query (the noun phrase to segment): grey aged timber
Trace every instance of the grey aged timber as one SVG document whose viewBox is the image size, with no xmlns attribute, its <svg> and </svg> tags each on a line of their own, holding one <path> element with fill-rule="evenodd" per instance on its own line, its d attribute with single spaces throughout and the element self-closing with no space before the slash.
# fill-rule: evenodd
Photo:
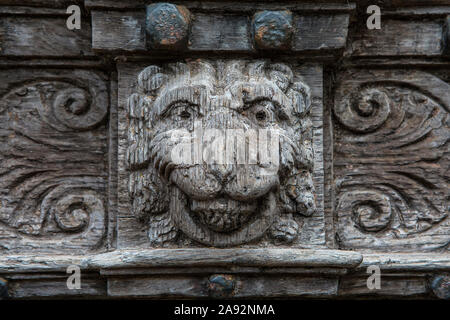
<svg viewBox="0 0 450 320">
<path fill-rule="evenodd" d="M 345 0 L 227 1 L 175 1 L 168 3 L 149 1 L 80 0 L 81 30 L 67 29 L 67 1 L 0 0 L 0 238 L 0 299 L 59 298 L 268 298 L 449 299 L 450 267 L 450 167 L 450 3 L 446 0 L 349 1 Z M 367 6 L 378 5 L 381 10 L 381 29 L 367 29 Z M 82 276 L 81 290 L 67 289 L 68 267 L 79 266 Z M 381 289 L 368 288 L 368 268 L 375 266 L 381 268 Z"/>
</svg>

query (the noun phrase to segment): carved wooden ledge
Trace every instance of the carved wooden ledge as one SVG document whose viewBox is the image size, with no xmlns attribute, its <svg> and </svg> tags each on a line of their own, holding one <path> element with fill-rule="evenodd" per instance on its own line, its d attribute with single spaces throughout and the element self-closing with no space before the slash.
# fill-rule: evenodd
<svg viewBox="0 0 450 320">
<path fill-rule="evenodd" d="M 145 297 L 149 298 L 168 297 L 186 298 L 191 297 L 232 298 L 270 297 L 331 297 L 335 296 L 346 297 L 373 296 L 408 297 L 429 296 L 431 290 L 436 297 L 445 298 L 448 293 L 445 288 L 448 282 L 447 276 L 450 272 L 450 256 L 436 253 L 397 253 L 385 254 L 373 253 L 361 254 L 357 252 L 338 250 L 276 249 L 155 249 L 151 250 L 118 250 L 113 252 L 83 256 L 41 255 L 37 256 L 21 255 L 1 256 L 0 261 L 0 272 L 3 276 L 4 289 L 10 298 L 51 297 Z M 67 277 L 66 270 L 69 265 L 80 265 L 83 282 L 81 290 L 69 290 L 66 285 Z M 366 286 L 368 266 L 379 266 L 382 273 L 383 286 L 381 290 L 370 291 Z"/>
<path fill-rule="evenodd" d="M 354 251 L 332 250 L 284 249 L 209 249 L 200 248 L 196 249 L 177 249 L 117 250 L 107 253 L 88 255 L 39 255 L 35 256 L 25 255 L 8 255 L 0 257 L 0 273 L 41 272 L 49 272 L 66 271 L 68 265 L 78 265 L 84 270 L 104 270 L 115 269 L 172 267 L 181 268 L 206 266 L 211 267 L 217 266 L 224 267 L 297 267 L 316 268 L 320 267 L 339 268 L 356 268 L 362 261 L 362 255 Z"/>
<path fill-rule="evenodd" d="M 39 296 L 105 296 L 186 297 L 193 296 L 237 298 L 241 297 L 312 296 L 320 296 L 337 295 L 338 276 L 346 273 L 346 269 L 358 266 L 362 260 L 361 254 L 349 251 L 333 250 L 267 249 L 155 249 L 153 250 L 120 250 L 102 254 L 83 256 L 6 256 L 0 257 L 0 274 L 4 274 L 8 284 L 8 296 L 16 298 Z M 69 265 L 79 265 L 82 271 L 83 287 L 78 291 L 68 290 L 66 284 L 66 271 Z M 230 285 L 229 291 L 224 285 L 224 281 Z M 289 284 L 286 289 L 283 284 Z"/>
<path fill-rule="evenodd" d="M 268 248 L 262 249 L 213 249 L 200 248 L 196 249 L 165 249 L 143 250 L 118 250 L 113 252 L 97 255 L 83 261 L 87 268 L 108 269 L 113 269 L 143 267 L 197 267 L 201 266 L 210 267 L 216 266 L 235 267 L 262 267 L 266 268 L 281 267 L 308 267 L 353 268 L 359 265 L 362 261 L 362 255 L 356 252 L 336 250 L 279 249 Z"/>
</svg>

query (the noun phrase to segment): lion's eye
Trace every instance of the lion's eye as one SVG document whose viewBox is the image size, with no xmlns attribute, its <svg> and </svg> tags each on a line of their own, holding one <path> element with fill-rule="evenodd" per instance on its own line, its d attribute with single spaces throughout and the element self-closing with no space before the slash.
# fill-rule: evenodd
<svg viewBox="0 0 450 320">
<path fill-rule="evenodd" d="M 255 115 L 256 119 L 259 121 L 264 121 L 266 120 L 268 116 L 266 111 L 265 110 L 262 110 L 258 111 Z"/>
<path fill-rule="evenodd" d="M 254 102 L 248 109 L 248 114 L 254 121 L 260 125 L 265 125 L 274 120 L 275 114 L 274 116 L 273 105 L 272 101 L 264 100 L 262 101 Z"/>
<path fill-rule="evenodd" d="M 189 111 L 190 110 L 182 110 L 184 111 L 180 112 L 179 116 L 184 119 L 188 119 L 191 118 L 192 115 L 191 114 Z"/>
<path fill-rule="evenodd" d="M 196 106 L 192 105 L 188 103 L 179 103 L 172 106 L 172 108 L 170 114 L 172 118 L 179 120 L 188 120 L 193 119 L 196 115 Z"/>
</svg>

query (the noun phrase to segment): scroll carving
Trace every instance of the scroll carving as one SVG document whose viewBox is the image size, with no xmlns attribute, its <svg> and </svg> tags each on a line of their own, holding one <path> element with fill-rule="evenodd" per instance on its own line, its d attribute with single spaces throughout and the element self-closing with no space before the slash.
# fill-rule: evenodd
<svg viewBox="0 0 450 320">
<path fill-rule="evenodd" d="M 93 73 L 82 71 L 75 71 L 76 78 L 66 78 L 47 72 L 40 72 L 29 80 L 20 71 L 17 77 L 22 79 L 12 79 L 9 88 L 0 98 L 0 122 L 2 126 L 0 133 L 0 145 L 2 149 L 0 153 L 0 233 L 2 237 L 1 248 L 9 250 L 26 250 L 37 246 L 42 250 L 97 247 L 104 234 L 106 212 L 104 204 L 106 174 L 105 170 L 106 132 L 103 124 L 108 108 L 107 88 L 103 79 Z"/>
<path fill-rule="evenodd" d="M 196 60 L 159 66 L 153 65 L 144 69 L 138 76 L 138 91 L 128 98 L 128 138 L 129 192 L 133 212 L 148 224 L 148 235 L 152 246 L 190 239 L 203 244 L 223 247 L 254 242 L 266 237 L 276 243 L 291 243 L 301 231 L 302 216 L 311 216 L 316 208 L 314 187 L 312 179 L 313 161 L 310 89 L 287 64 L 258 61 L 249 62 L 243 60 L 221 61 Z M 261 150 L 267 152 L 272 151 L 277 157 L 267 160 Z M 188 157 L 180 161 L 173 158 L 183 153 L 186 157 L 186 149 Z M 259 149 L 251 149 L 252 144 L 257 144 Z"/>
<path fill-rule="evenodd" d="M 437 78 L 421 72 L 407 71 L 378 71 L 371 74 L 373 78 L 361 73 L 351 74 L 359 81 L 353 82 L 344 80 L 336 95 L 334 113 L 338 124 L 335 130 L 335 166 L 337 195 L 338 237 L 344 247 L 355 247 L 372 248 L 382 250 L 386 248 L 408 250 L 420 248 L 424 250 L 444 248 L 450 243 L 449 232 L 449 153 L 450 125 L 448 112 L 450 101 L 449 96 L 450 86 Z"/>
</svg>

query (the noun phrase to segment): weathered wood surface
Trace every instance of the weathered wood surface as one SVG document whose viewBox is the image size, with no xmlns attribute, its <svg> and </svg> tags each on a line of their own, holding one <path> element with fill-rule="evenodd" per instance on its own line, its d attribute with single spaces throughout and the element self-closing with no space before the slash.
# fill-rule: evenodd
<svg viewBox="0 0 450 320">
<path fill-rule="evenodd" d="M 380 254 L 370 253 L 365 253 L 363 261 L 358 268 L 360 270 L 366 270 L 369 265 L 379 265 L 382 272 L 394 272 L 399 271 L 408 272 L 430 272 L 434 271 L 436 272 L 448 270 L 450 269 L 450 254 L 443 252 L 445 253 L 431 253 L 427 254 L 421 253 L 384 253 Z"/>
<path fill-rule="evenodd" d="M 275 249 L 271 248 L 263 249 L 215 249 L 200 248 L 196 249 L 175 249 L 119 250 L 90 257 L 83 261 L 83 266 L 89 268 L 101 268 L 108 269 L 132 267 L 138 267 L 211 266 L 224 266 L 228 265 L 239 266 L 254 266 L 279 267 L 283 266 L 296 267 L 339 267 L 343 268 L 350 267 L 354 267 L 360 264 L 362 257 L 360 253 L 349 251 L 319 249 L 321 250 L 303 249 Z"/>
<path fill-rule="evenodd" d="M 395 276 L 391 277 L 382 275 L 380 289 L 369 289 L 367 285 L 367 275 L 364 276 L 356 277 L 349 277 L 341 279 L 339 287 L 338 294 L 349 298 L 353 298 L 361 296 L 366 297 L 378 297 L 389 298 L 387 297 L 397 298 L 402 297 L 417 298 L 421 296 L 426 297 L 429 293 L 427 278 L 421 277 L 407 276 L 401 277 Z"/>
<path fill-rule="evenodd" d="M 32 279 L 25 277 L 21 279 L 10 279 L 8 283 L 8 294 L 10 298 L 18 299 L 25 298 L 29 299 L 44 298 L 83 298 L 104 297 L 107 295 L 106 282 L 104 279 L 100 279 L 93 275 L 84 274 L 81 287 L 80 289 L 72 290 L 68 289 L 67 284 L 67 275 L 55 274 L 57 275 L 47 275 L 47 278 L 44 277 Z"/>
<path fill-rule="evenodd" d="M 412 70 L 351 70 L 342 74 L 341 83 L 335 95 L 334 113 L 336 117 L 334 153 L 334 164 L 336 187 L 336 207 L 338 240 L 341 248 L 362 248 L 378 251 L 391 250 L 400 251 L 444 251 L 447 255 L 450 236 L 448 170 L 449 162 L 448 143 L 450 136 L 449 122 L 450 90 L 449 84 L 430 74 Z"/>
<path fill-rule="evenodd" d="M 425 17 L 430 17 L 439 18 L 444 17 L 450 13 L 450 4 L 445 6 L 427 7 L 421 7 L 419 6 L 415 7 L 393 8 L 388 10 L 384 10 L 383 16 L 391 18 L 394 17 L 418 17 L 416 16 Z"/>
<path fill-rule="evenodd" d="M 347 14 L 328 15 L 324 14 L 312 15 L 298 16 L 294 18 L 293 50 L 298 51 L 318 50 L 321 51 L 337 49 L 344 49 L 347 40 L 347 36 L 349 20 L 349 15 Z"/>
<path fill-rule="evenodd" d="M 449 56 L 450 56 L 450 8 L 449 10 L 449 14 L 446 18 L 444 24 L 442 37 L 443 37 L 442 41 L 443 49 L 443 54 Z"/>
<path fill-rule="evenodd" d="M 145 8 L 149 1 L 77 0 L 0 0 L 0 151 L 0 276 L 9 282 L 10 296 L 14 298 L 45 297 L 212 297 L 208 289 L 210 276 L 220 273 L 230 276 L 237 285 L 233 297 L 254 297 L 445 298 L 450 264 L 449 175 L 449 116 L 450 100 L 449 23 L 450 5 L 447 0 L 336 1 L 173 1 L 191 11 L 192 19 L 185 47 L 153 50 L 145 38 Z M 314 167 L 312 174 L 317 210 L 312 216 L 293 219 L 276 230 L 289 235 L 298 234 L 294 241 L 280 247 L 270 239 L 244 244 L 221 242 L 222 246 L 235 245 L 233 249 L 213 249 L 186 237 L 164 249 L 152 250 L 147 235 L 163 234 L 170 238 L 173 232 L 164 219 L 153 220 L 157 228 L 136 218 L 128 190 L 129 167 L 125 159 L 128 146 L 127 99 L 140 90 L 137 79 L 139 72 L 151 65 L 161 66 L 168 62 L 189 63 L 200 58 L 215 61 L 225 58 L 253 62 L 256 56 L 278 64 L 290 64 L 296 82 L 306 84 L 310 89 Z M 293 18 L 292 38 L 278 48 L 265 48 L 255 45 L 254 13 L 264 10 L 290 10 Z M 67 265 L 81 265 L 83 278 L 82 290 L 74 292 L 66 288 Z M 81 30 L 69 31 L 66 26 L 66 7 L 77 3 L 82 9 Z M 381 30 L 367 30 L 366 25 L 366 7 L 373 4 L 381 5 Z M 381 290 L 368 290 L 366 267 L 381 266 Z M 272 77 L 282 83 L 287 69 L 280 67 Z M 246 239 L 260 229 L 250 228 L 240 239 Z M 164 79 L 164 73 L 160 73 L 146 90 Z M 231 79 L 239 74 L 232 70 L 224 74 Z M 184 231 L 195 234 L 198 228 L 192 225 Z M 135 127 L 140 130 L 149 123 L 142 122 Z M 184 82 L 180 71 L 176 82 Z M 209 84 L 220 92 L 224 87 Z"/>
<path fill-rule="evenodd" d="M 311 108 L 312 132 L 304 132 L 304 139 L 312 139 L 312 144 L 315 164 L 312 174 L 315 190 L 315 200 L 316 212 L 302 221 L 296 218 L 298 225 L 303 224 L 302 228 L 298 233 L 298 238 L 295 234 L 291 242 L 293 246 L 312 247 L 323 246 L 325 242 L 323 207 L 323 159 L 322 150 L 323 146 L 322 137 L 322 91 L 321 68 L 313 64 L 307 64 L 295 67 L 296 77 L 302 77 L 306 83 L 311 85 L 311 96 L 307 99 L 312 101 Z M 119 204 L 119 216 L 118 223 L 119 241 L 118 248 L 129 247 L 146 244 L 144 235 L 145 227 L 135 216 L 141 214 L 128 204 L 134 199 L 127 189 L 128 182 L 127 169 L 128 165 L 126 159 L 129 138 L 125 132 L 131 128 L 126 126 L 128 115 L 126 99 L 139 90 L 136 84 L 137 75 L 140 70 L 137 64 L 124 64 L 119 73 Z M 240 231 L 236 235 L 216 234 L 217 240 L 206 240 L 219 246 L 236 245 L 236 241 L 245 243 L 249 241 L 250 233 L 246 231 L 243 235 Z M 187 237 L 191 237 L 198 241 L 198 239 L 213 239 L 208 236 L 208 230 L 201 229 L 192 222 L 182 229 Z M 271 241 L 263 237 L 262 241 L 250 243 L 250 247 L 255 246 L 265 246 Z M 186 246 L 190 241 L 181 236 L 176 246 Z M 219 128 L 223 126 L 218 122 L 211 122 L 208 128 Z M 193 185 L 197 185 L 195 175 L 190 175 Z M 156 238 L 151 238 L 154 246 L 159 244 Z M 222 62 L 232 66 L 233 61 L 225 60 Z M 244 66 L 249 62 L 243 61 L 235 64 Z M 134 139 L 130 141 L 137 141 L 139 146 L 144 140 Z M 184 84 L 175 82 L 176 87 Z M 267 229 L 261 229 L 259 233 L 263 233 Z M 249 86 L 257 84 L 250 81 Z M 185 218 L 177 223 L 182 224 Z M 137 155 L 134 159 L 141 159 Z M 160 206 L 153 206 L 156 210 Z M 255 228 L 248 231 L 257 231 Z M 133 153 L 140 150 L 134 149 Z M 259 239 L 262 235 L 256 235 Z M 256 188 L 250 185 L 249 188 Z M 268 63 L 267 68 L 271 68 Z M 214 77 L 221 74 L 217 73 Z M 204 178 L 199 177 L 200 181 Z M 236 186 L 237 190 L 241 187 Z"/>
<path fill-rule="evenodd" d="M 145 41 L 145 31 L 144 26 L 145 12 L 127 12 L 97 11 L 93 10 L 91 13 L 92 17 L 92 48 L 100 50 L 122 50 L 127 51 L 142 50 L 146 50 Z"/>
<path fill-rule="evenodd" d="M 104 275 L 151 274 L 174 274 L 186 271 L 190 273 L 209 273 L 264 272 L 271 273 L 283 270 L 283 273 L 316 273 L 333 274 L 345 272 L 345 268 L 352 268 L 360 272 L 365 273 L 368 266 L 377 265 L 384 273 L 409 272 L 450 272 L 450 255 L 439 253 L 360 253 L 338 250 L 325 250 L 269 249 L 265 251 L 258 249 L 250 250 L 246 248 L 243 258 L 239 258 L 239 249 L 214 250 L 212 256 L 208 256 L 206 249 L 200 249 L 200 256 L 196 258 L 195 249 L 145 250 L 130 250 L 125 250 L 97 255 L 85 255 L 81 256 L 71 255 L 0 255 L 0 274 L 52 272 L 65 272 L 68 265 L 79 265 L 84 269 L 101 270 Z M 286 258 L 290 261 L 288 266 L 282 267 Z M 266 256 L 271 266 L 263 263 Z M 314 266 L 309 263 L 313 260 L 317 262 Z M 175 257 L 171 258 L 171 252 L 176 253 Z M 301 268 L 313 266 L 310 270 Z M 125 265 L 120 264 L 125 261 Z"/>
<path fill-rule="evenodd" d="M 242 10 L 225 14 L 213 10 L 209 12 L 199 9 L 199 13 L 192 7 L 192 19 L 187 46 L 185 50 L 194 52 L 215 51 L 254 52 L 254 36 L 251 31 L 252 13 L 254 9 L 243 15 Z M 144 28 L 145 24 L 145 10 L 125 11 L 108 11 L 92 10 L 92 34 L 93 48 L 100 50 L 138 52 L 149 49 L 146 45 Z M 292 50 L 298 52 L 308 52 L 312 51 L 327 52 L 344 49 L 347 37 L 349 18 L 347 13 L 336 12 L 308 15 L 302 15 L 295 11 L 294 16 L 292 41 Z M 286 10 L 283 6 L 278 10 Z"/>
<path fill-rule="evenodd" d="M 84 2 L 83 0 L 38 0 L 40 1 L 32 0 L 19 0 L 21 1 L 13 0 L 0 0 L 0 5 L 12 5 L 19 6 L 17 5 L 30 6 L 36 6 L 52 8 L 66 8 L 70 5 L 72 4 L 76 4 L 81 6 L 85 3 Z"/>
<path fill-rule="evenodd" d="M 261 10 L 295 10 L 304 12 L 317 12 L 330 11 L 345 12 L 354 10 L 356 7 L 355 3 L 342 0 L 337 0 L 330 3 L 321 0 L 309 1 L 300 0 L 259 2 L 251 1 L 242 1 L 238 3 L 234 1 L 195 1 L 175 0 L 170 3 L 182 5 L 191 10 L 213 11 L 224 12 L 236 12 L 240 13 L 245 12 L 253 12 Z M 109 9 L 113 8 L 117 10 L 124 9 L 143 9 L 146 4 L 144 0 L 134 0 L 123 2 L 112 0 L 85 0 L 85 7 L 93 9 Z"/>
<path fill-rule="evenodd" d="M 281 267 L 249 267 L 231 266 L 213 266 L 207 267 L 203 266 L 193 267 L 183 267 L 179 268 L 175 267 L 144 267 L 113 269 L 100 269 L 100 275 L 107 277 L 120 277 L 124 276 L 131 277 L 143 275 L 177 275 L 181 274 L 185 275 L 190 274 L 201 275 L 222 274 L 240 274 L 281 275 L 307 275 L 312 276 L 316 275 L 329 276 L 345 275 L 349 273 L 349 269 L 332 267 Z"/>
<path fill-rule="evenodd" d="M 118 199 L 118 192 L 117 194 L 118 186 L 118 164 L 117 160 L 118 154 L 118 138 L 117 134 L 118 130 L 118 112 L 117 108 L 118 98 L 117 73 L 112 73 L 110 81 L 110 99 L 108 137 L 109 141 L 108 148 L 108 210 L 107 217 L 106 246 L 109 251 L 117 247 L 117 221 Z"/>
<path fill-rule="evenodd" d="M 210 51 L 216 50 L 223 51 L 231 50 L 236 51 L 248 51 L 253 49 L 253 45 L 250 36 L 250 18 L 246 16 L 238 15 L 204 14 L 199 13 L 195 15 L 192 26 L 192 30 L 189 41 L 189 49 L 201 51 L 201 50 Z"/>
<path fill-rule="evenodd" d="M 89 57 L 94 56 L 91 47 L 91 30 L 89 21 L 83 20 L 83 24 L 81 30 L 69 30 L 66 25 L 66 17 L 49 17 L 11 16 L 2 16 L 0 19 L 0 27 L 1 47 L 0 56 L 13 56 L 76 57 Z"/>
<path fill-rule="evenodd" d="M 236 288 L 232 297 L 275 297 L 302 296 L 306 297 L 337 296 L 352 298 L 359 297 L 393 297 L 430 298 L 430 274 L 444 274 L 450 270 L 450 256 L 441 254 L 365 254 L 361 265 L 361 256 L 354 252 L 345 252 L 341 250 L 306 250 L 264 249 L 252 250 L 229 249 L 215 250 L 210 254 L 208 249 L 168 250 L 159 249 L 155 250 L 127 250 L 91 256 L 61 256 L 57 255 L 37 256 L 16 256 L 0 257 L 0 275 L 8 280 L 9 293 L 12 298 L 48 297 L 97 296 L 101 297 L 112 296 L 171 297 L 208 297 L 208 277 L 212 274 L 232 274 Z M 66 285 L 67 277 L 66 270 L 69 265 L 80 265 L 82 269 L 82 291 L 68 290 Z M 367 266 L 379 265 L 381 269 L 381 290 L 371 290 L 367 288 Z M 280 267 L 287 261 L 292 261 L 287 267 Z M 356 272 L 350 271 L 356 267 Z"/>
<path fill-rule="evenodd" d="M 382 29 L 367 30 L 366 32 L 358 32 L 353 38 L 351 45 L 352 56 L 438 56 L 442 54 L 442 31 L 443 25 L 439 20 L 409 21 L 386 18 L 382 20 Z"/>
<path fill-rule="evenodd" d="M 66 272 L 68 265 L 81 265 L 82 260 L 87 258 L 86 256 L 68 255 L 60 255 L 56 254 L 52 255 L 36 255 L 38 254 L 28 255 L 24 254 L 20 255 L 8 255 L 2 254 L 0 257 L 0 273 L 3 274 L 18 273 L 47 272 Z"/>
<path fill-rule="evenodd" d="M 234 292 L 227 298 L 286 297 L 325 297 L 336 296 L 337 290 L 338 280 L 333 278 L 307 277 L 288 276 L 267 276 L 263 277 L 247 276 L 240 276 L 235 279 L 236 282 Z M 118 279 L 112 278 L 108 283 L 108 294 L 113 297 L 127 297 L 131 296 L 138 297 L 164 297 L 179 298 L 210 297 L 206 277 L 190 277 L 181 275 L 169 277 L 160 276 L 152 277 L 144 277 L 137 279 Z"/>
<path fill-rule="evenodd" d="M 104 122 L 108 107 L 108 88 L 104 74 L 84 70 L 52 69 L 19 69 L 9 70 L 0 70 L 0 77 L 5 80 L 0 85 L 1 96 L 0 105 L 0 175 L 0 232 L 1 238 L 0 249 L 1 253 L 44 252 L 49 250 L 62 253 L 66 250 L 80 254 L 92 248 L 100 248 L 103 240 L 105 229 L 107 172 L 106 168 L 107 138 Z"/>
</svg>

